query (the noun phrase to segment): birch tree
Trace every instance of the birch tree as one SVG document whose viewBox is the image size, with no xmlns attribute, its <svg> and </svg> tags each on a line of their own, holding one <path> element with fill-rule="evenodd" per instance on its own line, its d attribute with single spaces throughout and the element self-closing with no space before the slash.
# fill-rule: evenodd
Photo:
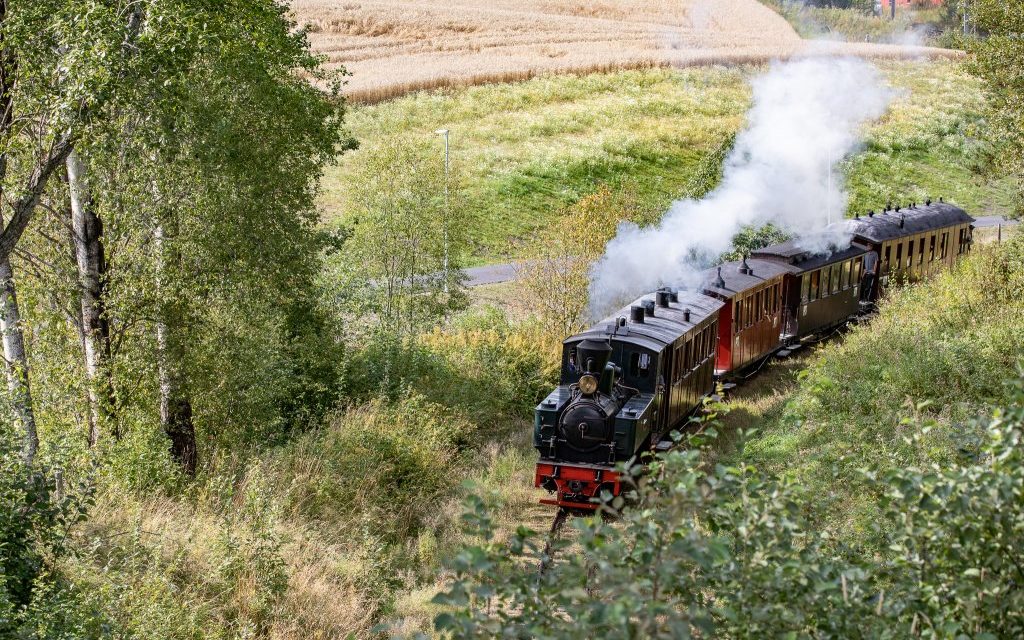
<svg viewBox="0 0 1024 640">
<path fill-rule="evenodd" d="M 465 303 L 460 266 L 467 247 L 466 222 L 457 177 L 450 181 L 449 196 L 446 201 L 443 156 L 425 142 L 392 137 L 364 153 L 372 154 L 362 171 L 352 179 L 355 185 L 351 218 L 355 222 L 342 273 L 351 287 L 362 288 L 362 295 L 353 306 L 357 313 L 372 312 L 380 331 L 399 339 L 440 320 L 448 313 L 461 307 Z M 446 245 L 448 258 L 446 270 Z"/>
</svg>

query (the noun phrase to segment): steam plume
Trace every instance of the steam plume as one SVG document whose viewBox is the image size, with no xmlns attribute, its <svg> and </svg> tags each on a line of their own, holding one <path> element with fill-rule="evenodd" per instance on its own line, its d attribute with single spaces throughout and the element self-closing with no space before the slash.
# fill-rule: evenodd
<svg viewBox="0 0 1024 640">
<path fill-rule="evenodd" d="M 831 228 L 832 236 L 821 235 L 830 221 L 838 221 L 844 216 L 847 200 L 841 176 L 835 165 L 856 148 L 862 124 L 883 115 L 893 95 L 883 84 L 876 68 L 863 60 L 821 58 L 774 64 L 767 73 L 753 80 L 753 103 L 746 128 L 739 135 L 725 164 L 722 184 L 702 200 L 676 200 L 657 226 L 642 228 L 624 222 L 592 270 L 590 288 L 591 314 L 597 317 L 630 298 L 663 285 L 694 287 L 702 284 L 700 273 L 710 260 L 730 248 L 732 238 L 744 225 L 771 223 L 792 234 L 804 237 L 809 249 L 826 249 L 826 245 L 847 242 L 839 225 Z"/>
</svg>

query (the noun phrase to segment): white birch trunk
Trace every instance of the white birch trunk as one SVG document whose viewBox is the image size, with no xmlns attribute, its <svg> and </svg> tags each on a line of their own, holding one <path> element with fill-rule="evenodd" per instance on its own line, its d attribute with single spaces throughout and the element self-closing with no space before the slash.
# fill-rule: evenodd
<svg viewBox="0 0 1024 640">
<path fill-rule="evenodd" d="M 197 463 L 197 448 L 190 396 L 185 387 L 181 371 L 182 349 L 175 310 L 175 303 L 163 300 L 166 266 L 169 261 L 163 226 L 158 224 L 154 232 L 155 242 L 159 257 L 157 287 L 161 301 L 156 324 L 161 425 L 170 441 L 169 451 L 172 457 L 188 475 L 194 475 Z"/>
<path fill-rule="evenodd" d="M 78 273 L 82 323 L 83 353 L 88 386 L 89 412 L 89 446 L 96 446 L 103 428 L 109 422 L 114 405 L 111 373 L 109 368 L 110 352 L 110 334 L 105 312 L 104 287 L 105 265 L 101 222 L 94 210 L 87 182 L 87 169 L 77 151 L 72 151 L 66 161 L 72 213 L 72 234 Z M 115 439 L 120 435 L 115 424 L 113 431 Z"/>
<path fill-rule="evenodd" d="M 0 330 L 2 338 L 9 392 L 23 432 L 23 455 L 27 462 L 32 462 L 38 447 L 38 438 L 32 404 L 28 373 L 29 369 L 19 309 L 16 296 L 12 265 L 8 259 L 2 259 L 0 263 Z"/>
</svg>

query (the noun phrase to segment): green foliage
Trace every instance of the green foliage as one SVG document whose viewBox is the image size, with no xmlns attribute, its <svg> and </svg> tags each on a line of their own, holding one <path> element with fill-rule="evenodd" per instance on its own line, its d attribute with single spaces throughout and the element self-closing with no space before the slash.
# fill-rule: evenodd
<svg viewBox="0 0 1024 640">
<path fill-rule="evenodd" d="M 975 245 L 976 252 L 951 272 L 938 275 L 927 282 L 891 291 L 878 317 L 850 332 L 843 341 L 823 346 L 790 400 L 781 419 L 765 426 L 760 437 L 747 445 L 743 459 L 764 469 L 790 474 L 809 487 L 817 497 L 813 504 L 823 528 L 847 540 L 870 540 L 877 515 L 877 496 L 865 490 L 859 473 L 863 467 L 895 468 L 924 463 L 952 464 L 977 435 L 969 426 L 971 416 L 986 406 L 1005 405 L 1011 400 L 1002 381 L 1013 375 L 1024 346 L 1024 238 L 1018 235 L 999 247 Z M 904 441 L 908 426 L 901 416 L 908 414 L 938 421 L 923 440 Z"/>
<path fill-rule="evenodd" d="M 391 136 L 362 151 L 370 154 L 360 171 L 352 176 L 354 199 L 351 236 L 333 268 L 340 297 L 348 301 L 346 310 L 358 323 L 375 325 L 388 339 L 399 340 L 428 328 L 454 311 L 464 308 L 466 300 L 459 281 L 470 221 L 466 216 L 458 175 L 446 174 L 443 156 L 426 146 Z"/>
<path fill-rule="evenodd" d="M 997 410 L 989 423 L 981 428 L 984 438 L 973 464 L 891 471 L 880 478 L 885 498 L 883 505 L 885 519 L 894 529 L 888 540 L 891 561 L 880 573 L 905 590 L 897 604 L 900 618 L 911 622 L 910 633 L 918 632 L 922 637 L 1018 637 L 1024 633 L 1024 593 L 1017 586 L 1024 577 L 1024 568 L 1015 553 L 1024 532 L 1024 390 L 1024 376 L 1011 387 L 1007 409 Z M 929 430 L 927 426 L 913 438 L 920 438 Z"/>
<path fill-rule="evenodd" d="M 989 106 L 987 136 L 995 151 L 992 165 L 1015 176 L 1018 190 L 1017 212 L 1024 210 L 1024 126 L 1024 108 L 1020 99 L 1024 94 L 1024 41 L 1020 38 L 1024 27 L 1024 6 L 1019 1 L 979 0 L 972 4 L 973 18 L 977 27 L 988 34 L 985 38 L 972 41 L 970 68 L 985 81 Z"/>
<path fill-rule="evenodd" d="M 730 261 L 739 260 L 754 251 L 770 245 L 780 243 L 788 240 L 789 236 L 771 224 L 767 224 L 760 227 L 749 226 L 742 229 L 733 237 L 732 243 L 733 249 L 721 255 L 719 261 Z"/>
<path fill-rule="evenodd" d="M 948 27 L 950 22 L 946 9 L 928 8 L 923 2 L 911 7 L 899 7 L 894 21 L 886 11 L 883 15 L 875 15 L 875 0 L 760 0 L 788 20 L 799 34 L 806 38 L 844 39 L 852 42 L 863 41 L 897 43 L 903 41 L 918 42 L 930 34 Z"/>
<path fill-rule="evenodd" d="M 446 489 L 445 480 L 459 463 L 459 455 L 474 438 L 474 426 L 450 410 L 413 394 L 393 404 L 374 401 L 365 406 L 344 412 L 322 433 L 312 433 L 296 442 L 283 452 L 282 463 L 292 465 L 289 475 L 302 477 L 288 496 L 289 507 L 308 519 L 358 523 L 361 517 L 373 522 L 392 522 L 387 537 L 393 542 L 413 535 L 430 515 L 437 498 Z"/>
<path fill-rule="evenodd" d="M 7 638 L 46 639 L 99 637 L 99 627 L 102 617 L 92 610 L 71 583 L 59 571 L 59 561 L 70 552 L 67 542 L 69 530 L 84 519 L 90 500 L 89 491 L 84 487 L 64 487 L 60 469 L 27 465 L 21 455 L 21 449 L 7 424 L 0 426 L 0 525 L 0 636 Z"/>
<path fill-rule="evenodd" d="M 975 461 L 942 468 L 910 468 L 864 474 L 871 487 L 886 496 L 877 527 L 887 541 L 881 554 L 831 544 L 805 507 L 809 496 L 794 480 L 774 478 L 746 464 L 706 466 L 699 449 L 675 450 L 656 457 L 630 508 L 619 497 L 601 508 L 619 517 L 613 525 L 600 516 L 577 520 L 575 542 L 556 541 L 554 561 L 545 553 L 540 536 L 522 527 L 508 544 L 496 543 L 489 507 L 478 497 L 470 502 L 464 521 L 481 543 L 466 547 L 454 560 L 455 582 L 434 600 L 450 609 L 436 618 L 437 629 L 459 638 L 513 637 L 517 638 L 844 637 L 901 638 L 1015 637 L 1024 631 L 1020 566 L 1010 558 L 1024 539 L 1024 462 L 1020 446 L 1024 431 L 1024 386 L 1018 384 L 1006 411 L 998 411 L 983 428 L 984 444 Z"/>
</svg>

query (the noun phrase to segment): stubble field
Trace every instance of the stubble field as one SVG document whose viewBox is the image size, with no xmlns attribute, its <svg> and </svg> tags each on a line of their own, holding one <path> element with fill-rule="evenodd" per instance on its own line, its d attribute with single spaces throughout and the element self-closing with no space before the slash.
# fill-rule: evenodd
<svg viewBox="0 0 1024 640">
<path fill-rule="evenodd" d="M 295 21 L 307 28 L 314 49 L 327 57 L 328 68 L 344 67 L 352 74 L 344 91 L 348 99 L 358 102 L 377 102 L 417 90 L 523 80 L 547 73 L 578 73 L 671 66 L 680 67 L 727 63 L 758 62 L 804 54 L 857 54 L 875 57 L 940 56 L 953 55 L 942 50 L 859 43 L 812 43 L 803 40 L 781 16 L 754 0 L 436 0 L 295 0 L 292 5 Z"/>
</svg>

